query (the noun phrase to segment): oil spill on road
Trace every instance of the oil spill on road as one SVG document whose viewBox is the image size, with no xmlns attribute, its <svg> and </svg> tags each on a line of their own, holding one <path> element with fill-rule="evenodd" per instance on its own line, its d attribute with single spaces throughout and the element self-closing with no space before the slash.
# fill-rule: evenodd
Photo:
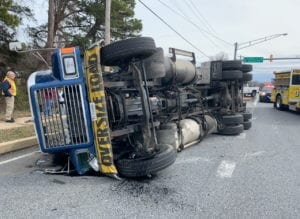
<svg viewBox="0 0 300 219">
<path fill-rule="evenodd" d="M 164 208 L 170 210 L 174 212 L 189 209 L 190 212 L 196 212 L 196 207 L 193 205 L 186 202 L 186 195 L 178 193 L 175 188 L 170 188 L 169 186 L 162 183 L 150 180 L 124 180 L 116 184 L 111 187 L 112 192 L 121 199 L 125 197 L 130 197 L 140 201 L 145 205 L 149 204 L 157 206 L 159 208 Z"/>
</svg>

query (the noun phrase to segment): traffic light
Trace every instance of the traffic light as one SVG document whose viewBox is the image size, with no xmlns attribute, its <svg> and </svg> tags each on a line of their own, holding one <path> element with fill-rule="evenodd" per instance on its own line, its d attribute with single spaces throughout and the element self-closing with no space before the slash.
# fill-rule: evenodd
<svg viewBox="0 0 300 219">
<path fill-rule="evenodd" d="M 272 62 L 273 58 L 273 57 L 272 53 L 269 58 L 270 62 Z"/>
</svg>

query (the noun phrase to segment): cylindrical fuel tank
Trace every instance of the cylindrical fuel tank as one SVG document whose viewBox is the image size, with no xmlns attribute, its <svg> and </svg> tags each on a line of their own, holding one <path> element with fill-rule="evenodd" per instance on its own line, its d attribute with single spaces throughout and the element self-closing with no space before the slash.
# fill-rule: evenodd
<svg viewBox="0 0 300 219">
<path fill-rule="evenodd" d="M 179 140 L 178 131 L 176 123 L 170 122 L 171 123 L 168 123 L 161 125 L 161 129 L 156 132 L 157 136 L 158 143 L 161 144 L 167 144 L 171 145 L 177 150 L 180 144 Z"/>
<path fill-rule="evenodd" d="M 204 122 L 202 119 L 197 120 L 193 119 L 184 119 L 179 122 L 179 124 L 181 131 L 181 135 L 175 122 L 171 122 L 166 124 L 161 125 L 161 129 L 157 131 L 157 139 L 160 144 L 168 144 L 172 145 L 177 150 L 181 144 L 185 147 L 193 144 L 200 140 L 205 134 L 216 132 L 217 128 L 217 122 L 215 118 L 209 115 L 205 115 L 206 127 L 206 131 L 203 130 Z"/>
<path fill-rule="evenodd" d="M 148 79 L 160 78 L 164 77 L 166 73 L 165 69 L 164 58 L 163 49 L 161 48 L 156 48 L 156 52 L 151 56 L 145 59 L 144 60 L 144 64 L 146 72 L 147 78 Z"/>
<path fill-rule="evenodd" d="M 165 66 L 166 74 L 162 81 L 165 84 L 170 84 L 174 83 L 178 85 L 186 85 L 190 84 L 194 82 L 196 78 L 196 68 L 194 64 L 189 61 L 185 60 L 176 60 L 174 63 L 170 58 L 166 57 L 165 58 Z"/>
<path fill-rule="evenodd" d="M 215 118 L 211 116 L 207 115 L 204 116 L 208 127 L 207 128 L 207 134 L 213 133 L 217 131 L 217 122 Z"/>
<path fill-rule="evenodd" d="M 179 124 L 181 128 L 182 136 L 181 143 L 184 145 L 199 140 L 200 137 L 202 132 L 202 127 L 199 123 L 192 119 L 184 119 L 180 121 Z"/>
</svg>

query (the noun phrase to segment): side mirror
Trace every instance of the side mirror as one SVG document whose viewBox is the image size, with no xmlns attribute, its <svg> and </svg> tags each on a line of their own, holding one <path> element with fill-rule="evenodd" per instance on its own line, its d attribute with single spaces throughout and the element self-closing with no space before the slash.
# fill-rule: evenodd
<svg viewBox="0 0 300 219">
<path fill-rule="evenodd" d="M 22 43 L 20 42 L 10 42 L 9 45 L 9 50 L 12 51 L 21 51 L 22 49 Z"/>
</svg>

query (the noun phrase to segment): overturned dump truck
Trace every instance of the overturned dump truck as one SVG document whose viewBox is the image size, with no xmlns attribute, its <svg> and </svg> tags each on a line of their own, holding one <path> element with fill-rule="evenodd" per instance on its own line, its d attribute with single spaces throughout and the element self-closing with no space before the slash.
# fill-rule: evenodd
<svg viewBox="0 0 300 219">
<path fill-rule="evenodd" d="M 77 47 L 57 49 L 52 56 L 52 70 L 34 72 L 27 81 L 32 113 L 34 120 L 36 132 L 41 150 L 46 153 L 59 154 L 66 154 L 71 167 L 80 175 L 92 171 L 100 172 L 109 176 L 138 177 L 155 173 L 173 164 L 177 153 L 187 147 L 198 143 L 207 135 L 211 133 L 217 133 L 225 135 L 237 135 L 251 127 L 251 113 L 247 112 L 242 93 L 244 83 L 252 79 L 251 71 L 252 65 L 244 65 L 239 61 L 212 61 L 204 63 L 197 69 L 195 65 L 196 61 L 194 53 L 176 49 L 170 48 L 170 55 L 165 57 L 162 49 L 156 47 L 154 40 L 148 37 L 139 37 L 116 42 L 106 46 L 94 45 L 84 53 L 84 62 Z M 103 71 L 103 66 L 113 66 L 107 71 Z"/>
</svg>

